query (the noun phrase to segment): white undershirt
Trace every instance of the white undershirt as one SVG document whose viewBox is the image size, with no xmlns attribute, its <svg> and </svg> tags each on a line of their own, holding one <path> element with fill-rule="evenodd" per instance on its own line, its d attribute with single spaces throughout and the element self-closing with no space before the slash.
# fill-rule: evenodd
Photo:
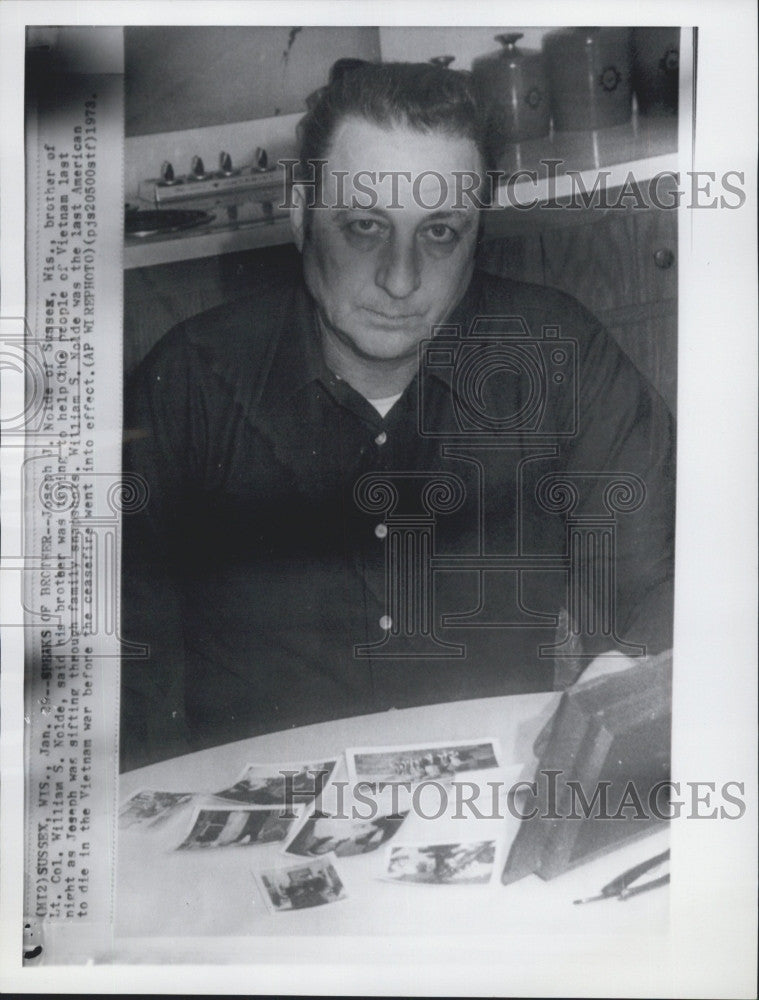
<svg viewBox="0 0 759 1000">
<path fill-rule="evenodd" d="M 384 418 L 389 411 L 400 398 L 403 392 L 391 396 L 373 399 L 366 397 L 368 402 L 378 411 L 380 415 Z M 343 381 L 342 377 L 334 373 L 338 381 Z"/>
<path fill-rule="evenodd" d="M 380 414 L 384 418 L 391 408 L 401 397 L 402 393 L 400 393 L 395 395 L 377 399 L 368 399 L 368 401 Z"/>
</svg>

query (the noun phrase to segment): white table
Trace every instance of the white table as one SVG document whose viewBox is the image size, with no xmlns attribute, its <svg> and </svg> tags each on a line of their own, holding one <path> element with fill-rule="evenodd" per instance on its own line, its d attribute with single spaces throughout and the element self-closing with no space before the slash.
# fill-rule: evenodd
<svg viewBox="0 0 759 1000">
<path fill-rule="evenodd" d="M 337 860 L 349 899 L 311 909 L 271 914 L 256 891 L 252 871 L 299 859 L 283 856 L 280 844 L 176 852 L 177 830 L 167 824 L 158 833 L 134 827 L 121 832 L 117 885 L 117 948 L 123 960 L 229 962 L 274 960 L 284 941 L 298 942 L 298 961 L 334 960 L 331 939 L 341 940 L 341 955 L 354 950 L 359 961 L 364 946 L 386 945 L 396 957 L 450 939 L 457 949 L 488 958 L 488 949 L 497 942 L 499 958 L 518 941 L 541 940 L 555 947 L 574 941 L 573 955 L 603 953 L 643 935 L 653 941 L 660 939 L 668 920 L 668 889 L 658 889 L 621 903 L 613 899 L 583 906 L 573 906 L 573 899 L 590 895 L 623 870 L 663 850 L 669 842 L 666 828 L 547 882 L 532 875 L 506 887 L 500 883 L 500 867 L 491 885 L 481 886 L 442 886 L 395 884 L 378 879 L 385 850 Z M 140 788 L 175 791 L 214 792 L 235 782 L 245 764 L 316 759 L 340 752 L 346 747 L 499 738 L 506 763 L 524 765 L 507 773 L 512 782 L 518 770 L 528 778 L 535 766 L 531 743 L 557 704 L 558 695 L 551 693 L 467 701 L 363 716 L 261 736 L 143 768 L 122 776 L 120 794 L 122 802 Z M 484 840 L 495 830 L 505 853 L 519 823 L 514 819 L 480 821 L 469 817 L 464 822 L 469 836 L 472 823 L 483 823 Z M 389 843 L 404 842 L 402 828 Z"/>
</svg>

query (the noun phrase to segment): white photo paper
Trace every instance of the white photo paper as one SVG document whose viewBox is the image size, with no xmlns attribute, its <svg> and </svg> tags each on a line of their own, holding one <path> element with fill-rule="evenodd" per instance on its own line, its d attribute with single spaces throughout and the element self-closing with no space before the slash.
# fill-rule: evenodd
<svg viewBox="0 0 759 1000">
<path fill-rule="evenodd" d="M 6 2 L 0 4 L 0 86 L 4 119 L 0 181 L 0 430 L 2 437 L 0 987 L 6 992 L 176 991 L 379 994 L 749 996 L 756 988 L 756 792 L 755 501 L 756 352 L 756 11 L 744 0 L 516 5 L 353 4 L 350 16 L 336 3 Z M 670 661 L 672 700 L 592 701 L 603 677 Z M 604 790 L 623 786 L 633 762 L 649 762 L 625 788 L 624 813 L 641 837 L 610 837 Z M 633 893 L 624 879 L 669 850 L 672 877 Z M 544 762 L 546 746 L 571 772 L 598 778 L 579 790 Z M 575 710 L 584 738 L 559 747 L 550 734 L 570 731 Z M 518 862 L 503 879 L 510 848 L 526 829 Z M 544 859 L 563 850 L 560 875 Z M 583 819 L 576 839 L 558 832 Z"/>
</svg>

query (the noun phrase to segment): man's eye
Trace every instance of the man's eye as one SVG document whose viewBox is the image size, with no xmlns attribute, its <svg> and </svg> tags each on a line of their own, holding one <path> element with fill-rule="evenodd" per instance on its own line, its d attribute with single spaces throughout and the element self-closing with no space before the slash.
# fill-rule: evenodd
<svg viewBox="0 0 759 1000">
<path fill-rule="evenodd" d="M 351 232 L 360 235 L 379 235 L 383 230 L 383 226 L 379 221 L 372 219 L 358 219 L 349 223 L 348 228 Z"/>
<path fill-rule="evenodd" d="M 429 226 L 424 230 L 425 236 L 433 242 L 441 244 L 450 243 L 454 242 L 458 237 L 456 230 L 449 226 L 442 223 L 437 223 Z"/>
</svg>

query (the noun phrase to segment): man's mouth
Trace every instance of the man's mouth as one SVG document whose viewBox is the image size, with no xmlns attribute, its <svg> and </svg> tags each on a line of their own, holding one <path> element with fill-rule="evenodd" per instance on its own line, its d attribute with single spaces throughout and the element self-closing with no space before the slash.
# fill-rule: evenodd
<svg viewBox="0 0 759 1000">
<path fill-rule="evenodd" d="M 365 307 L 366 311 L 377 318 L 381 322 L 390 325 L 401 325 L 419 320 L 423 315 L 418 313 L 406 314 L 400 314 L 388 313 L 367 307 Z"/>
</svg>

